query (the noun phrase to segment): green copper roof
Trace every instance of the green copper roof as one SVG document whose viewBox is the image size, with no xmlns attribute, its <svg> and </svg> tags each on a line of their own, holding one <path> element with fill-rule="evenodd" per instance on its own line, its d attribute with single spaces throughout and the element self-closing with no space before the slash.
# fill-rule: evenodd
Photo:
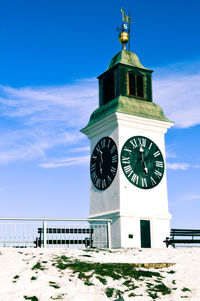
<svg viewBox="0 0 200 301">
<path fill-rule="evenodd" d="M 106 117 L 115 112 L 118 112 L 135 116 L 147 118 L 166 122 L 172 122 L 165 116 L 161 107 L 154 103 L 127 97 L 125 96 L 119 96 L 106 104 L 101 106 L 94 111 L 91 116 L 88 124 L 82 131 L 86 128 L 98 121 L 99 121 Z"/>
<path fill-rule="evenodd" d="M 124 50 L 122 50 L 113 57 L 107 69 L 107 70 L 111 68 L 117 64 L 120 63 L 124 64 L 129 66 L 136 67 L 144 69 L 148 70 L 150 70 L 146 68 L 141 64 L 139 59 L 137 55 L 134 53 L 130 51 Z"/>
</svg>

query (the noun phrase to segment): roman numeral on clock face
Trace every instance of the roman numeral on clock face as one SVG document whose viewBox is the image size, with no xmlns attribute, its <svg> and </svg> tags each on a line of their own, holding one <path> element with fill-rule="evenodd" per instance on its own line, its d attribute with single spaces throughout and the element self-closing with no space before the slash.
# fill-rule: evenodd
<svg viewBox="0 0 200 301">
<path fill-rule="evenodd" d="M 122 163 L 125 164 L 130 164 L 130 157 L 126 157 L 122 156 Z"/>
<path fill-rule="evenodd" d="M 129 165 L 128 165 L 124 167 L 124 171 L 126 174 L 129 179 L 130 177 L 133 173 L 132 167 Z"/>
<path fill-rule="evenodd" d="M 128 165 L 124 167 L 124 170 L 126 174 L 132 171 L 132 167 L 129 165 Z"/>
<path fill-rule="evenodd" d="M 156 165 L 156 167 L 158 167 L 163 168 L 164 166 L 163 162 L 161 161 L 155 161 Z"/>
<path fill-rule="evenodd" d="M 131 140 L 130 141 L 131 145 L 132 143 L 133 148 L 136 148 L 137 147 L 137 143 L 135 139 Z"/>
<path fill-rule="evenodd" d="M 96 147 L 96 150 L 99 154 L 100 150 L 100 146 L 99 143 Z"/>
<path fill-rule="evenodd" d="M 133 151 L 131 150 L 126 147 L 125 146 L 124 151 L 131 153 Z"/>
<path fill-rule="evenodd" d="M 101 179 L 99 178 L 98 177 L 95 183 L 95 186 L 99 188 L 101 187 Z"/>
<path fill-rule="evenodd" d="M 105 138 L 101 140 L 101 148 L 105 148 L 106 144 L 106 139 Z"/>
<path fill-rule="evenodd" d="M 92 164 L 90 168 L 92 172 L 93 171 L 96 169 L 96 163 Z"/>
<path fill-rule="evenodd" d="M 111 183 L 112 181 L 109 175 L 107 175 L 107 179 L 108 183 Z"/>
<path fill-rule="evenodd" d="M 105 189 L 106 185 L 106 180 L 104 179 L 102 179 L 102 181 L 101 185 L 102 189 Z"/>
<path fill-rule="evenodd" d="M 151 142 L 148 148 L 150 150 L 153 144 L 152 142 Z"/>
<path fill-rule="evenodd" d="M 111 171 L 112 174 L 115 175 L 117 170 L 115 170 L 117 169 L 112 166 L 110 171 Z"/>
<path fill-rule="evenodd" d="M 160 151 L 156 151 L 153 155 L 155 157 L 159 156 L 161 154 Z"/>
<path fill-rule="evenodd" d="M 113 153 L 116 149 L 116 145 L 113 145 L 110 152 L 111 152 L 112 155 Z"/>
<path fill-rule="evenodd" d="M 139 177 L 137 177 L 139 176 L 134 173 L 132 177 L 131 176 L 131 181 L 136 184 L 138 184 Z"/>
<path fill-rule="evenodd" d="M 91 175 L 92 178 L 95 183 L 97 179 L 97 176 L 96 171 L 93 171 Z"/>
<path fill-rule="evenodd" d="M 146 178 L 143 178 L 141 179 L 142 183 L 142 187 L 147 188 L 148 187 Z"/>
<path fill-rule="evenodd" d="M 112 158 L 112 163 L 116 163 L 118 160 L 118 156 L 116 155 L 115 154 Z"/>
<path fill-rule="evenodd" d="M 156 182 L 153 177 L 150 177 L 151 182 L 153 186 L 156 185 Z"/>
<path fill-rule="evenodd" d="M 157 170 L 155 170 L 154 173 L 158 178 L 161 178 L 162 177 L 162 173 Z"/>
<path fill-rule="evenodd" d="M 143 147 L 146 147 L 146 139 L 144 138 L 138 138 L 139 145 Z"/>
</svg>

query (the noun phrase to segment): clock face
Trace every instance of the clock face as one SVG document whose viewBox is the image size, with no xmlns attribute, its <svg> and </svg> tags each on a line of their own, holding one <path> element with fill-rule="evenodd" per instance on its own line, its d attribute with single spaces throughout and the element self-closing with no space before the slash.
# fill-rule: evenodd
<svg viewBox="0 0 200 301">
<path fill-rule="evenodd" d="M 117 147 L 113 139 L 109 137 L 103 137 L 103 138 L 99 140 L 97 144 L 95 146 L 92 155 L 91 154 L 90 169 L 91 179 L 95 187 L 100 190 L 104 190 L 109 187 L 114 179 L 117 172 L 118 162 L 118 154 Z"/>
<path fill-rule="evenodd" d="M 128 180 L 134 185 L 140 188 L 146 189 L 150 189 L 158 185 L 163 177 L 164 171 L 164 161 L 163 156 L 159 148 L 153 141 L 148 138 L 141 136 L 134 136 L 126 141 L 122 148 L 121 155 L 121 165 L 124 173 Z"/>
</svg>

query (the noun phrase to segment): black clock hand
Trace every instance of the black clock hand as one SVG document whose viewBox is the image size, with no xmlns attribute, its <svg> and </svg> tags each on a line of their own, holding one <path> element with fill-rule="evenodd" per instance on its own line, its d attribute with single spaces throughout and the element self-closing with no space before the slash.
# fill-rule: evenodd
<svg viewBox="0 0 200 301">
<path fill-rule="evenodd" d="M 103 153 L 104 152 L 100 151 L 100 172 L 102 175 L 102 169 L 103 159 L 102 155 Z"/>
<path fill-rule="evenodd" d="M 103 152 L 101 150 L 100 152 L 100 156 L 102 164 L 103 162 L 103 157 L 102 156 Z"/>
<path fill-rule="evenodd" d="M 102 166 L 100 161 L 100 172 L 102 175 Z"/>
<path fill-rule="evenodd" d="M 142 161 L 144 165 L 144 170 L 147 174 L 148 173 L 148 169 L 146 164 L 144 160 L 144 155 L 143 157 L 144 150 L 141 145 L 139 151 L 140 152 L 142 157 Z"/>
<path fill-rule="evenodd" d="M 144 170 L 147 174 L 148 173 L 148 169 L 146 164 L 144 160 L 143 153 L 142 154 L 142 159 L 144 166 Z"/>
</svg>

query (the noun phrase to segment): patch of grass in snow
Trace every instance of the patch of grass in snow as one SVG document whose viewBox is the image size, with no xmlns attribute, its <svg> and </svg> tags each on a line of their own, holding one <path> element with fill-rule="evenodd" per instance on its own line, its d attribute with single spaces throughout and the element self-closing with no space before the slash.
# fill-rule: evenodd
<svg viewBox="0 0 200 301">
<path fill-rule="evenodd" d="M 56 263 L 53 263 L 53 265 L 60 269 L 71 269 L 75 273 L 81 272 L 85 273 L 87 272 L 94 271 L 94 274 L 96 274 L 100 276 L 107 276 L 112 278 L 116 280 L 123 278 L 127 276 L 131 277 L 137 280 L 141 277 L 145 277 L 152 278 L 153 276 L 158 277 L 162 277 L 159 272 L 154 272 L 147 270 L 138 269 L 134 264 L 122 263 L 100 263 L 84 262 L 77 260 L 64 263 L 60 258 Z"/>
<path fill-rule="evenodd" d="M 157 291 L 156 293 L 152 293 L 151 291 L 147 291 L 149 296 L 154 300 L 155 299 L 159 298 L 158 293 L 157 295 Z"/>
<path fill-rule="evenodd" d="M 147 285 L 149 288 L 147 290 L 148 293 L 161 293 L 162 295 L 166 295 L 171 293 L 171 289 L 164 284 L 165 283 L 161 283 L 157 285 L 151 284 L 147 284 Z"/>
<path fill-rule="evenodd" d="M 49 298 L 52 300 L 63 300 L 63 298 L 65 294 L 60 294 L 54 297 L 52 296 Z"/>
<path fill-rule="evenodd" d="M 88 286 L 90 286 L 95 285 L 89 281 L 84 281 L 84 284 Z"/>
<path fill-rule="evenodd" d="M 26 296 L 24 296 L 24 299 L 27 300 L 35 301 L 39 301 L 39 299 L 35 296 L 30 297 Z"/>
<path fill-rule="evenodd" d="M 173 270 L 171 270 L 166 273 L 170 274 L 174 274 L 176 272 Z"/>
<path fill-rule="evenodd" d="M 70 258 L 65 256 L 65 255 L 60 256 L 62 257 L 57 257 L 66 262 L 68 262 L 70 261 Z"/>
<path fill-rule="evenodd" d="M 18 281 L 16 280 L 20 278 L 20 276 L 19 275 L 15 275 L 13 278 L 13 281 L 11 282 L 16 283 Z"/>
<path fill-rule="evenodd" d="M 184 292 L 189 291 L 190 292 L 192 291 L 188 288 L 185 287 L 181 290 Z"/>
<path fill-rule="evenodd" d="M 108 284 L 107 283 L 107 280 L 104 278 L 100 276 L 95 277 L 104 285 Z"/>
<path fill-rule="evenodd" d="M 122 285 L 124 292 L 134 290 L 139 287 L 134 284 L 133 280 L 140 281 L 144 281 L 148 279 L 152 279 L 153 283 L 146 282 L 146 287 L 148 295 L 153 299 L 158 298 L 158 294 L 166 295 L 171 293 L 171 289 L 165 285 L 162 281 L 164 277 L 159 272 L 151 271 L 151 267 L 145 268 L 142 264 L 138 266 L 138 264 L 120 263 L 109 263 L 87 262 L 83 262 L 79 260 L 72 260 L 64 256 L 60 256 L 51 264 L 61 270 L 67 269 L 72 270 L 74 274 L 78 273 L 78 278 L 84 281 L 84 285 L 95 285 L 90 282 L 90 278 L 95 276 L 101 283 L 105 285 L 108 281 L 104 277 L 109 277 L 115 280 L 125 279 Z M 112 297 L 114 293 L 117 296 L 121 296 L 122 292 L 117 290 L 113 288 L 108 287 L 105 291 L 106 297 Z M 132 291 L 133 296 L 137 296 Z"/>
<path fill-rule="evenodd" d="M 139 294 L 141 295 L 138 295 L 134 293 L 131 293 L 127 296 L 131 297 L 142 296 L 144 295 Z"/>
<path fill-rule="evenodd" d="M 108 287 L 105 292 L 107 297 L 112 297 L 114 292 L 114 288 L 110 288 Z"/>
<path fill-rule="evenodd" d="M 131 280 L 127 280 L 124 282 L 123 283 L 124 286 L 127 286 L 128 290 L 125 291 L 128 291 L 133 290 L 139 287 L 137 285 L 136 287 L 132 279 Z"/>
<path fill-rule="evenodd" d="M 39 270 L 37 269 L 41 270 L 45 270 L 46 268 L 44 266 L 43 267 L 39 261 L 32 267 L 32 270 Z"/>
<path fill-rule="evenodd" d="M 49 285 L 54 288 L 57 289 L 58 289 L 61 287 L 57 284 L 55 283 L 57 282 L 49 281 Z"/>
</svg>

